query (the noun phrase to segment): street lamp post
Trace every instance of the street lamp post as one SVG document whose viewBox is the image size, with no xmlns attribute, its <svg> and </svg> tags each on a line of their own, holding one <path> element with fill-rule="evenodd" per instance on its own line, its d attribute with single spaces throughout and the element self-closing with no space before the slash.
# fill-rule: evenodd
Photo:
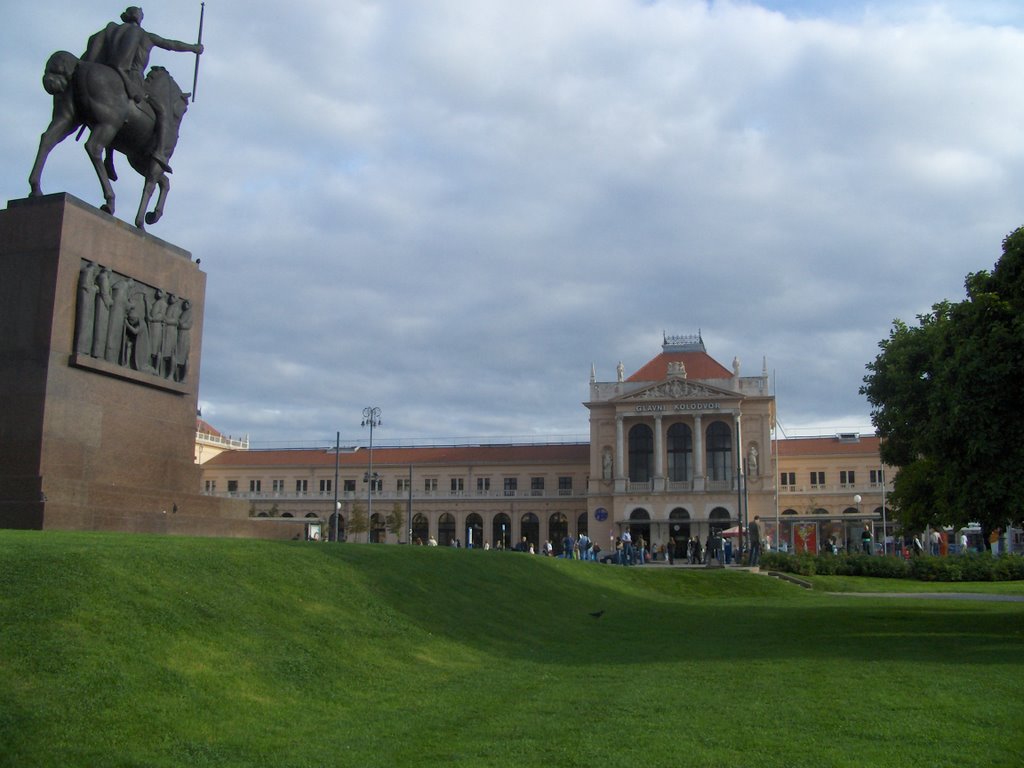
<svg viewBox="0 0 1024 768">
<path fill-rule="evenodd" d="M 333 540 L 337 544 L 340 540 L 339 536 L 340 530 L 340 512 L 341 504 L 339 500 L 339 491 L 338 487 L 339 479 L 340 436 L 340 430 L 336 434 L 335 458 L 334 491 Z"/>
<path fill-rule="evenodd" d="M 369 441 L 367 483 L 367 542 L 370 543 L 372 514 L 372 495 L 374 482 L 373 463 L 373 429 L 381 424 L 381 408 L 369 406 L 363 409 L 363 420 L 361 426 L 370 428 Z"/>
<path fill-rule="evenodd" d="M 854 494 L 853 500 L 856 505 L 857 509 L 858 519 L 860 515 L 861 509 L 862 496 L 859 494 Z M 864 522 L 863 520 L 859 521 L 863 524 Z"/>
<path fill-rule="evenodd" d="M 887 535 L 886 530 L 887 526 L 886 505 L 886 492 L 884 466 L 880 470 L 880 475 L 882 494 L 882 512 L 883 534 L 883 554 L 887 554 Z M 894 554 L 898 553 L 899 549 L 894 549 Z"/>
</svg>

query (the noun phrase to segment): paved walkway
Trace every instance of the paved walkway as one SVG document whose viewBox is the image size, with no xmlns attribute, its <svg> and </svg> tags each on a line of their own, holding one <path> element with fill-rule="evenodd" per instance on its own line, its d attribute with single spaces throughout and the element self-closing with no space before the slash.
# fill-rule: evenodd
<svg viewBox="0 0 1024 768">
<path fill-rule="evenodd" d="M 1004 602 L 1024 602 L 1024 596 L 1018 595 L 980 593 L 936 592 L 923 592 L 901 593 L 888 592 L 880 593 L 839 592 L 828 592 L 829 595 L 845 597 L 878 598 L 900 598 L 981 601 Z"/>
</svg>

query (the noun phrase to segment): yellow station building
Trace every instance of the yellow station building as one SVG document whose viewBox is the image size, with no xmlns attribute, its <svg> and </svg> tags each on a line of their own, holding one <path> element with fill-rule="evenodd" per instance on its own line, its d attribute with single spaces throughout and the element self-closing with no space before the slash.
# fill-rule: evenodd
<svg viewBox="0 0 1024 768">
<path fill-rule="evenodd" d="M 305 520 L 308 535 L 332 536 L 336 524 L 342 536 L 354 541 L 459 543 L 465 546 L 511 547 L 524 539 L 539 552 L 548 540 L 559 553 L 564 538 L 585 533 L 606 552 L 625 529 L 658 549 L 675 541 L 680 556 L 686 539 L 741 526 L 758 515 L 767 543 L 797 551 L 819 549 L 833 537 L 837 547 L 858 546 L 865 524 L 881 543 L 884 496 L 893 477 L 880 464 L 878 438 L 853 433 L 779 440 L 776 428 L 776 404 L 765 365 L 756 376 L 742 376 L 738 359 L 727 368 L 708 354 L 700 335 L 664 337 L 661 353 L 628 377 L 619 363 L 614 381 L 599 381 L 592 370 L 589 391 L 590 442 L 529 444 L 249 450 L 246 442 L 227 439 L 201 421 L 197 438 L 197 459 L 203 467 L 203 493 L 247 499 L 253 516 Z M 363 515 L 370 509 L 370 531 L 356 535 L 345 530 L 353 511 Z"/>
</svg>

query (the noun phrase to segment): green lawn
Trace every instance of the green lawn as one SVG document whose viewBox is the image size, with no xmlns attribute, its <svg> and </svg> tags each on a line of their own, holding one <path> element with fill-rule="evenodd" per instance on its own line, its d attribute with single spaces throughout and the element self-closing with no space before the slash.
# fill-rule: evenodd
<svg viewBox="0 0 1024 768">
<path fill-rule="evenodd" d="M 0 766 L 689 766 L 1019 766 L 1024 755 L 1024 659 L 1024 604 L 835 597 L 747 573 L 619 567 L 475 550 L 0 531 Z"/>
</svg>

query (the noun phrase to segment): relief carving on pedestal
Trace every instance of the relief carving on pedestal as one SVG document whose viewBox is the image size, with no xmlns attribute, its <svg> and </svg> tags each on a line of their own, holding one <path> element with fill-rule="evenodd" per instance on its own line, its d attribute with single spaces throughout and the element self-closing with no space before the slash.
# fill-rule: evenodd
<svg viewBox="0 0 1024 768">
<path fill-rule="evenodd" d="M 83 260 L 78 282 L 76 312 L 75 351 L 79 356 L 85 356 L 174 382 L 183 382 L 188 375 L 193 309 L 190 301 L 159 288 L 142 283 L 89 260 Z"/>
</svg>

